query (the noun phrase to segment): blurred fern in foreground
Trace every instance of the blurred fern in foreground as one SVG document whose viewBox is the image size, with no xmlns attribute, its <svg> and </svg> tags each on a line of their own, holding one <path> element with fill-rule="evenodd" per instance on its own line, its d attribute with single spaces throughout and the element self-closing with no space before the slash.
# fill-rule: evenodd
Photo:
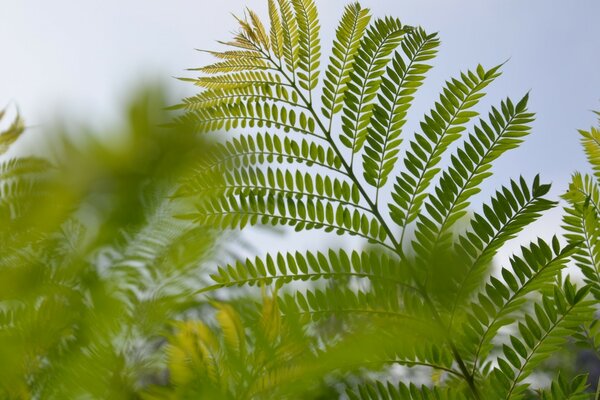
<svg viewBox="0 0 600 400">
<path fill-rule="evenodd" d="M 212 230 L 175 219 L 173 215 L 185 209 L 185 204 L 169 201 L 175 182 L 189 170 L 189 161 L 209 151 L 210 143 L 194 138 L 183 130 L 174 131 L 158 127 L 168 120 L 163 110 L 164 99 L 158 90 L 145 90 L 128 106 L 127 125 L 119 131 L 121 144 L 101 143 L 91 135 L 72 138 L 62 133 L 49 139 L 57 150 L 46 158 L 22 157 L 5 160 L 0 163 L 0 375 L 0 398 L 129 398 L 151 382 L 164 380 L 164 368 L 159 350 L 170 320 L 193 310 L 198 314 L 202 309 L 191 293 L 202 285 L 202 268 L 224 252 L 216 241 L 221 236 Z M 0 137 L 2 153 L 24 130 L 19 117 Z"/>
</svg>

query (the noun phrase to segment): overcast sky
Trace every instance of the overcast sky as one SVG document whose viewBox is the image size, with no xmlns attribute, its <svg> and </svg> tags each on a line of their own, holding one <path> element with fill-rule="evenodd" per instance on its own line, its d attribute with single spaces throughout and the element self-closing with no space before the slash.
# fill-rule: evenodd
<svg viewBox="0 0 600 400">
<path fill-rule="evenodd" d="M 241 13 L 246 5 L 265 16 L 266 0 L 193 0 L 0 0 L 0 107 L 10 102 L 18 104 L 28 123 L 41 129 L 60 112 L 98 125 L 117 118 L 125 93 L 142 79 L 164 78 L 176 95 L 188 95 L 194 92 L 194 86 L 169 78 L 176 76 L 191 76 L 184 69 L 202 65 L 209 60 L 193 48 L 214 48 L 218 39 L 227 39 L 235 26 L 231 13 Z M 596 0 L 369 0 L 361 3 L 371 8 L 376 16 L 393 15 L 410 25 L 421 25 L 429 32 L 438 31 L 442 41 L 438 58 L 412 110 L 412 119 L 407 126 L 411 131 L 436 99 L 444 80 L 480 63 L 488 67 L 509 60 L 479 110 L 483 111 L 507 96 L 516 99 L 531 90 L 530 109 L 538 114 L 533 133 L 520 149 L 504 156 L 494 167 L 495 176 L 485 187 L 490 189 L 520 174 L 531 177 L 539 171 L 545 180 L 554 182 L 554 194 L 562 193 L 573 170 L 586 168 L 576 132 L 576 128 L 587 128 L 596 121 L 591 109 L 600 109 L 600 1 Z M 317 0 L 325 42 L 329 42 L 346 1 Z"/>
</svg>

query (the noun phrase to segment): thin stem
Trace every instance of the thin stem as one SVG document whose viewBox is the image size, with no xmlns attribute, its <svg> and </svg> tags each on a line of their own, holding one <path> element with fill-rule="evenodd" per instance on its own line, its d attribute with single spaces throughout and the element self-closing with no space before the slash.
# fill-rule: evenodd
<svg viewBox="0 0 600 400">
<path fill-rule="evenodd" d="M 326 163 L 317 161 L 300 156 L 280 152 L 278 153 L 266 151 L 251 151 L 246 153 L 235 153 L 209 163 L 197 169 L 197 172 L 209 171 L 214 168 L 221 166 L 237 158 L 249 157 L 254 156 L 261 157 L 265 157 L 272 155 L 286 159 L 292 159 L 297 160 L 298 163 L 303 163 L 315 165 L 334 172 L 341 173 L 342 177 L 347 175 Z"/>
<path fill-rule="evenodd" d="M 459 377 L 464 378 L 463 374 L 461 372 L 454 369 L 434 364 L 425 362 L 413 361 L 408 361 L 391 359 L 389 360 L 383 360 L 368 362 L 363 362 L 356 365 L 359 366 L 369 364 L 398 364 L 410 368 L 414 366 L 423 366 L 442 371 L 444 371 Z"/>
<path fill-rule="evenodd" d="M 275 215 L 262 212 L 239 211 L 237 212 L 228 211 L 226 212 L 206 212 L 200 215 L 210 216 L 223 215 L 233 215 L 233 214 L 254 216 L 267 217 L 271 219 L 275 219 L 289 221 L 297 223 L 311 224 L 315 226 L 324 227 L 330 229 L 349 233 L 349 234 L 362 237 L 370 241 L 370 242 L 378 244 L 392 251 L 396 251 L 393 247 L 373 236 L 366 235 L 361 232 L 344 227 L 324 222 L 319 222 L 286 216 Z"/>
<path fill-rule="evenodd" d="M 371 273 L 349 272 L 332 272 L 326 273 L 322 272 L 320 273 L 302 273 L 291 275 L 277 275 L 242 279 L 211 285 L 198 290 L 193 294 L 200 294 L 217 290 L 225 287 L 234 286 L 240 286 L 260 283 L 264 281 L 290 278 L 290 276 L 295 280 L 300 280 L 300 281 L 317 278 L 329 279 L 333 277 L 349 277 L 368 278 L 374 280 L 379 280 L 387 282 L 392 282 L 397 285 L 422 295 L 419 289 L 400 280 L 389 277 L 375 275 Z"/>
<path fill-rule="evenodd" d="M 311 199 L 325 200 L 356 208 L 368 213 L 372 214 L 372 210 L 362 205 L 328 196 L 311 193 L 306 193 L 302 191 L 284 189 L 248 184 L 232 184 L 234 185 L 212 186 L 205 186 L 200 190 L 194 191 L 194 194 L 203 194 L 207 193 L 212 194 L 216 193 L 220 194 L 224 193 L 229 194 L 231 193 L 236 194 L 242 191 L 256 189 L 259 191 L 263 191 L 275 194 L 279 194 L 296 198 L 302 196 Z"/>
</svg>

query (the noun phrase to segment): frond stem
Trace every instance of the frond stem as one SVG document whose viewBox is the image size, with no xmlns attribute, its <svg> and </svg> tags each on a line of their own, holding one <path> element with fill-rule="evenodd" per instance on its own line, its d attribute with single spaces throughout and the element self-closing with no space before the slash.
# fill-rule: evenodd
<svg viewBox="0 0 600 400">
<path fill-rule="evenodd" d="M 419 289 L 400 280 L 387 277 L 379 276 L 374 274 L 353 272 L 323 272 L 319 273 L 292 274 L 288 275 L 277 275 L 261 277 L 241 279 L 239 280 L 216 284 L 200 289 L 193 294 L 200 294 L 217 290 L 225 287 L 236 286 L 242 286 L 248 284 L 252 284 L 259 283 L 266 280 L 274 280 L 292 277 L 299 280 L 309 280 L 317 277 L 327 279 L 337 276 L 344 277 L 352 277 L 376 279 L 392 283 L 415 292 L 421 295 L 421 291 Z"/>
<path fill-rule="evenodd" d="M 312 225 L 324 227 L 349 233 L 350 235 L 354 235 L 362 237 L 372 242 L 380 245 L 392 251 L 396 251 L 393 247 L 375 237 L 366 235 L 361 232 L 354 231 L 344 227 L 324 222 L 319 222 L 284 216 L 273 215 L 265 213 L 247 211 L 229 212 L 208 212 L 203 214 L 208 215 L 231 215 L 235 214 L 246 215 L 263 216 L 299 223 L 312 224 Z"/>
<path fill-rule="evenodd" d="M 222 186 L 206 187 L 201 190 L 192 192 L 195 194 L 213 193 L 217 191 L 221 190 L 227 193 L 231 191 L 242 190 L 246 189 L 250 190 L 254 188 L 260 191 L 264 190 L 265 191 L 286 196 L 298 197 L 303 196 L 310 198 L 330 201 L 360 209 L 372 215 L 372 210 L 362 205 L 328 196 L 285 189 L 281 189 L 263 186 L 253 185 L 228 185 L 226 186 Z"/>
<path fill-rule="evenodd" d="M 277 153 L 262 151 L 252 151 L 245 153 L 236 153 L 218 160 L 214 162 L 201 167 L 196 170 L 196 172 L 208 171 L 223 164 L 228 161 L 238 158 L 256 156 L 264 156 L 281 157 L 286 159 L 289 158 L 295 159 L 301 162 L 313 164 L 322 167 L 331 171 L 339 173 L 339 170 L 327 164 L 300 156 L 291 155 L 282 153 Z M 345 177 L 347 175 L 342 173 Z"/>
</svg>

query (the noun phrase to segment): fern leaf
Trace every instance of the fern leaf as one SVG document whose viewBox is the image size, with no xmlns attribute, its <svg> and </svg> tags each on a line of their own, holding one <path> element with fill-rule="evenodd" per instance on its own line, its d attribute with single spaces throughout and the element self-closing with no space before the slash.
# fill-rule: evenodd
<svg viewBox="0 0 600 400">
<path fill-rule="evenodd" d="M 268 69 L 269 65 L 262 58 L 251 57 L 253 58 L 235 58 L 215 63 L 201 68 L 193 69 L 191 70 L 197 70 L 205 73 L 212 74 L 235 72 L 254 70 L 263 70 Z"/>
<path fill-rule="evenodd" d="M 283 55 L 288 70 L 294 74 L 298 65 L 299 59 L 299 31 L 298 23 L 292 4 L 289 0 L 277 0 L 279 5 L 283 32 Z"/>
<path fill-rule="evenodd" d="M 489 122 L 480 121 L 480 127 L 475 127 L 475 134 L 469 135 L 468 141 L 451 158 L 451 167 L 441 175 L 440 182 L 425 204 L 428 214 L 420 214 L 415 235 L 417 240 L 414 244 L 415 249 L 422 257 L 426 258 L 441 244 L 449 242 L 452 236 L 451 229 L 455 222 L 466 214 L 465 210 L 469 205 L 469 198 L 478 193 L 480 184 L 491 175 L 490 169 L 493 161 L 505 152 L 518 146 L 531 129 L 529 125 L 533 120 L 533 115 L 526 110 L 528 95 L 515 105 L 508 99 L 501 104 L 500 110 L 493 108 L 489 115 Z"/>
<path fill-rule="evenodd" d="M 426 190 L 439 171 L 436 167 L 444 153 L 450 144 L 459 138 L 461 133 L 466 129 L 464 125 L 478 113 L 471 110 L 485 94 L 481 91 L 499 75 L 499 66 L 486 71 L 480 65 L 475 72 L 462 73 L 460 80 L 454 79 L 448 83 L 435 107 L 420 125 L 424 134 L 416 134 L 404 159 L 406 170 L 399 175 L 392 194 L 394 202 L 389 205 L 391 218 L 400 226 L 404 228 L 418 217 L 422 210 L 422 205 L 427 195 Z"/>
<path fill-rule="evenodd" d="M 594 127 L 592 127 L 589 131 L 581 130 L 579 132 L 581 135 L 581 142 L 589 162 L 593 169 L 596 179 L 600 180 L 600 130 Z"/>
<path fill-rule="evenodd" d="M 412 383 L 407 385 L 401 382 L 396 385 L 389 382 L 385 383 L 376 380 L 375 382 L 362 384 L 353 389 L 347 389 L 346 394 L 350 400 L 377 400 L 381 399 L 416 400 L 458 400 L 466 398 L 467 394 L 459 390 L 453 390 L 438 388 L 430 388 L 424 385 L 418 386 Z"/>
<path fill-rule="evenodd" d="M 255 50 L 238 50 L 216 51 L 198 50 L 209 54 L 213 56 L 218 59 L 227 60 L 237 60 L 260 59 L 265 59 L 264 55 L 259 52 Z M 195 68 L 191 68 L 192 71 L 201 69 Z"/>
<path fill-rule="evenodd" d="M 192 126 L 196 131 L 201 133 L 212 132 L 222 129 L 227 131 L 238 128 L 253 128 L 274 127 L 288 132 L 295 131 L 318 137 L 314 133 L 315 120 L 303 112 L 298 112 L 274 105 L 250 100 L 246 102 L 235 104 L 226 104 L 211 108 L 197 110 L 189 112 L 178 119 L 179 124 Z"/>
<path fill-rule="evenodd" d="M 278 135 L 264 134 L 259 133 L 255 135 L 242 135 L 227 142 L 216 146 L 213 152 L 201 161 L 194 173 L 199 173 L 216 168 L 237 168 L 259 164 L 292 163 L 304 164 L 310 167 L 317 166 L 338 173 L 342 166 L 341 161 L 332 149 L 306 139 L 295 140 L 286 135 L 283 139 Z M 187 181 L 183 180 L 182 186 L 186 185 Z"/>
<path fill-rule="evenodd" d="M 279 195 L 268 195 L 262 196 L 251 193 L 246 195 L 223 196 L 198 205 L 196 212 L 188 215 L 182 215 L 181 218 L 190 219 L 201 224 L 218 228 L 242 228 L 248 224 L 253 225 L 260 224 L 285 225 L 293 226 L 297 230 L 323 229 L 327 232 L 335 232 L 340 235 L 346 233 L 363 237 L 373 243 L 388 247 L 385 243 L 387 235 L 377 220 L 365 216 L 365 214 L 342 205 L 335 206 L 331 203 L 317 199 L 311 199 L 301 200 Z"/>
<path fill-rule="evenodd" d="M 425 62 L 435 57 L 436 49 L 439 44 L 436 34 L 428 35 L 421 28 L 413 30 L 404 36 L 401 46 L 403 51 L 396 53 L 382 80 L 382 84 L 377 97 L 378 99 L 367 138 L 367 144 L 363 158 L 364 176 L 367 183 L 379 189 L 386 184 L 389 175 L 394 168 L 398 157 L 399 147 L 402 141 L 400 137 L 402 128 L 406 121 L 406 115 L 413 99 L 413 95 L 422 84 L 426 72 L 432 67 Z"/>
<path fill-rule="evenodd" d="M 35 176 L 48 171 L 52 165 L 44 159 L 36 157 L 26 157 L 24 158 L 13 158 L 0 163 L 0 183 L 5 183 L 11 180 L 21 179 L 28 176 Z"/>
<path fill-rule="evenodd" d="M 338 113 L 342 108 L 343 103 L 354 61 L 362 38 L 370 20 L 369 10 L 361 8 L 360 3 L 353 3 L 346 6 L 342 19 L 336 31 L 336 37 L 333 44 L 332 54 L 330 58 L 329 65 L 325 76 L 323 92 L 321 99 L 323 104 L 322 111 L 324 116 L 328 119 L 330 126 L 334 114 Z"/>
<path fill-rule="evenodd" d="M 207 77 L 201 77 L 193 81 L 197 86 L 213 90 L 227 90 L 241 87 L 262 85 L 282 86 L 286 86 L 286 84 L 281 82 L 279 75 L 268 72 L 260 71 L 245 71 L 230 74 Z"/>
<path fill-rule="evenodd" d="M 559 273 L 565 266 L 573 250 L 572 245 L 561 249 L 555 236 L 551 248 L 542 240 L 531 244 L 528 248 L 522 247 L 523 257 L 512 256 L 511 261 L 511 270 L 503 268 L 500 275 L 504 282 L 492 276 L 478 296 L 477 303 L 472 303 L 472 311 L 463 326 L 465 337 L 463 341 L 466 354 L 472 356 L 473 364 L 475 368 L 479 360 L 483 360 L 490 353 L 492 340 L 500 328 L 515 321 L 508 316 L 522 309 L 527 299 L 526 294 L 533 292 L 542 292 L 546 288 L 553 286 Z"/>
<path fill-rule="evenodd" d="M 565 214 L 563 218 L 563 228 L 566 232 L 565 236 L 570 244 L 577 245 L 577 251 L 573 256 L 574 263 L 583 273 L 586 281 L 590 286 L 592 292 L 596 298 L 600 298 L 600 243 L 598 239 L 600 234 L 600 224 L 598 220 L 600 213 L 600 191 L 597 184 L 591 176 L 576 173 L 573 177 L 567 193 L 562 197 L 569 202 L 569 207 L 565 207 Z"/>
<path fill-rule="evenodd" d="M 318 81 L 321 51 L 319 35 L 320 27 L 317 10 L 314 0 L 292 0 L 298 25 L 298 42 L 299 46 L 298 55 L 298 69 L 297 73 L 300 87 L 309 91 L 309 99 L 312 99 L 312 90 L 317 86 Z"/>
<path fill-rule="evenodd" d="M 580 324 L 591 316 L 593 312 L 593 303 L 586 299 L 587 288 L 576 290 L 567 280 L 562 289 L 556 286 L 552 298 L 544 295 L 543 302 L 535 304 L 534 312 L 526 316 L 524 323 L 519 323 L 520 338 L 510 336 L 510 344 L 503 345 L 503 356 L 497 360 L 499 365 L 492 373 L 489 394 L 492 398 L 512 400 L 523 399 L 527 388 L 529 384 L 523 382 L 539 364 L 549 357 L 563 346 L 566 338 L 577 330 Z"/>
<path fill-rule="evenodd" d="M 238 196 L 256 195 L 261 196 L 273 195 L 297 199 L 311 199 L 337 203 L 346 206 L 351 210 L 357 209 L 369 213 L 369 209 L 360 205 L 360 193 L 358 188 L 355 184 L 326 175 L 305 173 L 269 167 L 265 170 L 261 168 L 248 167 L 234 170 L 223 168 L 208 170 L 197 174 L 192 178 L 184 182 L 176 194 L 178 196 L 201 196 L 216 197 L 233 195 Z"/>
<path fill-rule="evenodd" d="M 12 122 L 8 128 L 0 132 L 0 155 L 6 153 L 12 144 L 21 136 L 25 129 L 24 121 L 18 114 Z M 6 110 L 0 110 L 0 122 L 5 115 Z"/>
<path fill-rule="evenodd" d="M 508 241 L 512 239 L 527 226 L 536 220 L 547 210 L 553 207 L 558 203 L 542 198 L 549 192 L 550 184 L 543 185 L 539 184 L 539 176 L 536 177 L 530 188 L 522 177 L 520 182 L 511 181 L 510 187 L 504 187 L 497 192 L 491 203 L 483 206 L 483 214 L 475 214 L 470 223 L 470 230 L 458 238 L 455 247 L 463 269 L 452 274 L 456 284 L 451 292 L 450 307 L 451 312 L 450 323 L 451 329 L 454 316 L 458 309 L 483 281 L 485 274 L 491 265 L 492 259 L 499 249 Z"/>
<path fill-rule="evenodd" d="M 284 37 L 283 28 L 280 14 L 276 4 L 274 0 L 268 0 L 268 4 L 270 23 L 271 26 L 270 29 L 271 49 L 277 59 L 281 59 L 283 55 Z"/>
<path fill-rule="evenodd" d="M 216 303 L 215 305 L 217 309 L 216 318 L 223 332 L 224 339 L 228 346 L 238 352 L 241 359 L 244 359 L 246 351 L 246 339 L 242 322 L 240 317 L 230 304 Z"/>
<path fill-rule="evenodd" d="M 257 257 L 253 260 L 247 259 L 244 263 L 240 262 L 226 267 L 219 267 L 217 273 L 210 276 L 216 284 L 199 291 L 200 293 L 225 287 L 240 286 L 257 286 L 274 284 L 278 286 L 295 281 L 309 281 L 338 279 L 342 281 L 351 278 L 365 278 L 371 281 L 398 287 L 413 292 L 417 289 L 407 284 L 399 273 L 399 264 L 397 260 L 384 254 L 372 252 L 365 252 L 359 253 L 354 251 L 350 254 L 342 250 L 337 251 L 329 250 L 327 254 L 307 252 L 303 254 L 299 252 L 273 255 L 269 254 L 265 257 Z"/>
<path fill-rule="evenodd" d="M 189 111 L 194 111 L 202 109 L 213 108 L 222 105 L 230 105 L 242 103 L 250 100 L 259 101 L 284 103 L 296 108 L 304 107 L 298 102 L 298 98 L 296 92 L 287 90 L 289 89 L 282 85 L 276 85 L 272 86 L 268 85 L 247 85 L 233 88 L 208 90 L 202 92 L 192 97 L 185 98 L 182 103 L 170 109 L 183 109 Z"/>
<path fill-rule="evenodd" d="M 44 201 L 47 195 L 47 191 L 42 184 L 45 176 L 51 169 L 51 164 L 43 159 L 35 157 L 9 159 L 0 163 L 0 223 L 6 227 L 8 232 L 18 218 L 26 215 L 26 210 L 36 206 L 36 202 L 40 201 Z"/>
<path fill-rule="evenodd" d="M 261 20 L 255 12 L 249 9 L 247 10 L 251 20 L 255 34 L 262 47 L 263 50 L 268 51 L 271 46 L 270 45 L 269 35 Z"/>
<path fill-rule="evenodd" d="M 387 18 L 377 20 L 371 25 L 362 39 L 353 66 L 344 100 L 342 123 L 342 132 L 340 139 L 343 145 L 351 149 L 353 155 L 361 149 L 367 136 L 368 128 L 373 112 L 377 91 L 381 84 L 381 77 L 384 73 L 387 64 L 391 60 L 390 56 L 399 44 L 406 30 L 397 19 Z"/>
<path fill-rule="evenodd" d="M 401 311 L 393 298 L 381 296 L 369 291 L 355 291 L 342 287 L 334 287 L 334 288 L 307 290 L 303 292 L 298 290 L 292 294 L 286 294 L 280 297 L 280 310 L 286 315 L 300 315 L 308 317 L 315 322 L 334 315 L 347 318 L 357 318 L 364 316 L 401 321 L 415 325 L 422 324 L 430 326 L 429 322 L 417 316 Z"/>
<path fill-rule="evenodd" d="M 550 388 L 542 393 L 541 400 L 590 400 L 590 393 L 588 390 L 589 385 L 587 383 L 588 379 L 587 375 L 579 375 L 575 377 L 570 381 L 563 376 L 559 374 L 557 378 L 551 382 Z"/>
</svg>

